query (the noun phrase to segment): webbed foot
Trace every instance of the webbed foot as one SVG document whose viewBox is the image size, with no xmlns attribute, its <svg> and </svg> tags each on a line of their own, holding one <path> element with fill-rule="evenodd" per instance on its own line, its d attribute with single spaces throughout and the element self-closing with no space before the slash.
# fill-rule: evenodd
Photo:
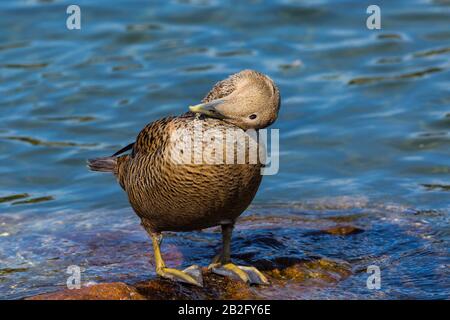
<svg viewBox="0 0 450 320">
<path fill-rule="evenodd" d="M 220 264 L 222 263 L 213 263 L 207 268 L 214 273 L 225 276 L 251 284 L 266 285 L 270 284 L 270 283 L 266 276 L 259 271 L 259 270 L 254 267 L 244 266 L 239 266 L 232 263 Z"/>
<path fill-rule="evenodd" d="M 164 268 L 157 268 L 156 272 L 160 276 L 171 280 L 190 284 L 198 286 L 203 288 L 203 279 L 201 269 L 198 265 L 193 265 L 181 271 L 176 269 L 163 267 Z"/>
</svg>

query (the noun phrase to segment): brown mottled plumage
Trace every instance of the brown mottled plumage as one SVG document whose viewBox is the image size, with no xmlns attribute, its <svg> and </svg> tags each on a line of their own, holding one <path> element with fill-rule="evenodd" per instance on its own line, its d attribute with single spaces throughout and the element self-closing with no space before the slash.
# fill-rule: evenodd
<svg viewBox="0 0 450 320">
<path fill-rule="evenodd" d="M 173 131 L 179 128 L 183 129 L 193 127 L 196 122 L 201 122 L 204 130 L 220 126 L 224 129 L 228 128 L 235 129 L 232 125 L 224 123 L 220 120 L 207 118 L 202 120 L 193 115 L 188 117 L 165 118 L 154 122 L 144 128 L 139 135 L 133 148 L 134 155 L 127 155 L 117 158 L 117 177 L 121 185 L 127 193 L 131 204 L 134 210 L 142 220 L 145 227 L 153 232 L 170 231 L 187 231 L 219 225 L 226 221 L 230 222 L 235 220 L 246 208 L 253 198 L 261 181 L 260 164 L 244 164 L 240 165 L 230 164 L 215 165 L 177 164 L 171 160 L 168 147 Z"/>
<path fill-rule="evenodd" d="M 111 157 L 89 160 L 89 166 L 92 170 L 113 172 L 122 188 L 127 192 L 131 206 L 142 221 L 142 225 L 151 234 L 154 241 L 155 257 L 159 257 L 159 234 L 163 231 L 187 231 L 222 225 L 224 232 L 224 243 L 231 234 L 232 227 L 237 217 L 248 207 L 255 195 L 261 182 L 260 163 L 250 164 L 247 157 L 245 164 L 176 164 L 171 157 L 175 142 L 173 138 L 178 129 L 192 130 L 200 124 L 204 133 L 208 129 L 218 129 L 223 132 L 228 129 L 237 130 L 258 129 L 266 127 L 276 120 L 280 102 L 279 92 L 271 79 L 257 71 L 244 70 L 216 84 L 199 105 L 191 108 L 192 112 L 176 117 L 167 117 L 148 124 L 139 134 L 135 142 Z M 201 285 L 201 279 L 191 273 L 166 268 L 161 258 L 157 272 L 162 276 L 194 284 Z M 255 279 L 253 275 L 246 278 L 242 270 L 233 265 L 230 269 L 231 274 L 250 282 Z M 225 242 L 220 265 L 229 264 L 229 244 Z M 119 153 L 131 150 L 130 154 L 119 156 Z M 265 279 L 253 282 L 263 283 Z"/>
</svg>

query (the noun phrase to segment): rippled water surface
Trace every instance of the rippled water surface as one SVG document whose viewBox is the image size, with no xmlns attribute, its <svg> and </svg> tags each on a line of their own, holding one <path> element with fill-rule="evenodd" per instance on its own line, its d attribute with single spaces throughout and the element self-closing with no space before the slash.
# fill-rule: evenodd
<svg viewBox="0 0 450 320">
<path fill-rule="evenodd" d="M 132 141 L 143 125 L 165 115 L 181 113 L 200 100 L 215 82 L 241 69 L 250 68 L 269 74 L 279 86 L 282 96 L 281 115 L 273 127 L 280 129 L 280 173 L 265 178 L 257 196 L 237 230 L 233 244 L 236 259 L 249 263 L 287 257 L 299 259 L 330 258 L 351 263 L 352 276 L 327 286 L 293 284 L 264 291 L 266 298 L 448 298 L 450 294 L 449 272 L 450 152 L 450 2 L 446 0 L 381 1 L 382 30 L 366 29 L 367 1 L 233 1 L 225 3 L 210 0 L 154 1 L 76 1 L 82 12 L 82 30 L 66 30 L 66 1 L 0 1 L 0 197 L 0 297 L 12 299 L 55 290 L 65 284 L 67 265 L 82 265 L 84 281 L 138 281 L 154 276 L 148 239 L 128 205 L 125 196 L 111 176 L 91 173 L 85 169 L 85 158 L 110 154 Z M 200 233 L 173 234 L 165 244 L 169 262 L 177 265 L 206 264 L 219 245 L 217 233 L 208 231 Z M 315 231 L 345 222 L 364 231 L 348 236 L 324 235 Z M 366 267 L 375 264 L 382 269 L 382 289 L 373 291 L 366 288 Z"/>
</svg>

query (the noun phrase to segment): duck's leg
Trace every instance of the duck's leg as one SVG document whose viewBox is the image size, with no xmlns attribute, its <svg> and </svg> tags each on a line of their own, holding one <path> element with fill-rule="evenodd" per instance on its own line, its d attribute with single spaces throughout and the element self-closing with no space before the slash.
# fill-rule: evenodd
<svg viewBox="0 0 450 320">
<path fill-rule="evenodd" d="M 269 284 L 268 279 L 258 270 L 255 267 L 241 266 L 236 265 L 231 262 L 231 241 L 232 231 L 235 225 L 231 224 L 221 225 L 222 229 L 223 246 L 221 253 L 216 256 L 211 263 L 208 268 L 213 272 L 220 275 L 227 276 L 240 280 L 247 283 L 256 284 Z"/>
<path fill-rule="evenodd" d="M 170 279 L 176 281 L 187 283 L 198 286 L 203 287 L 203 280 L 201 270 L 199 266 L 195 265 L 191 266 L 187 268 L 182 271 L 175 269 L 166 267 L 162 257 L 160 249 L 160 245 L 162 241 L 162 235 L 159 233 L 151 233 L 156 267 L 156 272 L 159 276 Z"/>
</svg>

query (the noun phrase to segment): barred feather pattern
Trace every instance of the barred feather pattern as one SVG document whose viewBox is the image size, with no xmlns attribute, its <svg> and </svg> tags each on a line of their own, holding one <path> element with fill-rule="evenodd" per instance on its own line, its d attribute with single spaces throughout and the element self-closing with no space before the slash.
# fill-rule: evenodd
<svg viewBox="0 0 450 320">
<path fill-rule="evenodd" d="M 220 128 L 224 130 L 237 128 L 222 121 L 208 118 L 200 119 L 194 115 L 187 114 L 183 116 L 163 118 L 147 125 L 139 134 L 133 147 L 132 155 L 126 155 L 118 157 L 116 175 L 119 183 L 128 195 L 129 201 L 134 210 L 142 220 L 144 226 L 149 232 L 172 231 L 185 231 L 201 229 L 233 221 L 248 207 L 255 195 L 261 181 L 260 164 L 176 164 L 170 159 L 171 135 L 175 130 L 190 128 L 200 121 L 204 130 Z"/>
</svg>

